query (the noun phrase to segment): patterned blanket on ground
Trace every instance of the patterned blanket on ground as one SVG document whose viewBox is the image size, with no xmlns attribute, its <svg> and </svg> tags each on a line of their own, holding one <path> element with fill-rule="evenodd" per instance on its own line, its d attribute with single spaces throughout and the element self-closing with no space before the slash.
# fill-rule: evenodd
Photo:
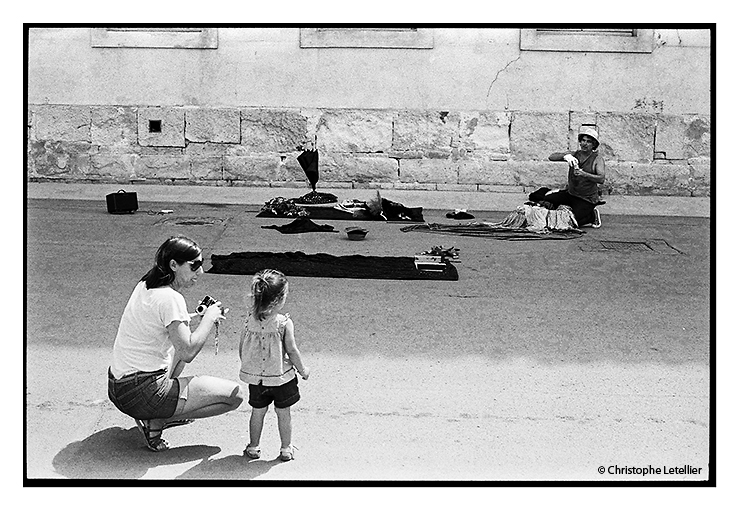
<svg viewBox="0 0 739 510">
<path fill-rule="evenodd" d="M 400 229 L 405 232 L 416 231 L 455 235 L 487 237 L 509 240 L 553 239 L 572 239 L 582 236 L 584 232 L 578 228 L 572 210 L 566 206 L 560 206 L 554 210 L 534 205 L 520 205 L 501 222 L 475 222 L 451 224 L 426 223 L 422 225 L 409 225 Z"/>
</svg>

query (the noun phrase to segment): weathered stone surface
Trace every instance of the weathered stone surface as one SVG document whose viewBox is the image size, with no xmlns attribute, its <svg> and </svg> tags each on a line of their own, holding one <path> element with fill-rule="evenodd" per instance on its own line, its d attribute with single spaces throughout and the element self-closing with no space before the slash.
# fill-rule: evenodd
<svg viewBox="0 0 739 510">
<path fill-rule="evenodd" d="M 569 122 L 569 113 L 558 113 L 516 112 L 512 116 L 510 132 L 510 142 L 512 158 L 520 161 L 524 160 L 545 161 L 551 153 L 565 150 L 568 146 Z"/>
<path fill-rule="evenodd" d="M 185 137 L 188 141 L 199 142 L 230 143 L 239 143 L 241 134 L 240 129 L 241 115 L 238 109 L 221 109 L 198 108 L 185 110 Z"/>
<path fill-rule="evenodd" d="M 130 179 L 136 177 L 136 162 L 139 157 L 136 153 L 126 153 L 106 151 L 102 151 L 91 155 L 91 173 L 103 176 L 108 176 L 114 179 Z"/>
<path fill-rule="evenodd" d="M 429 182 L 422 183 L 416 182 L 395 182 L 387 183 L 383 182 L 379 184 L 381 189 L 413 190 L 430 191 L 435 191 L 437 188 L 437 184 Z"/>
<path fill-rule="evenodd" d="M 276 179 L 280 163 L 280 158 L 274 155 L 254 155 L 252 156 L 227 156 L 223 158 L 223 174 L 225 179 L 234 180 L 242 180 L 254 182 L 269 182 Z"/>
<path fill-rule="evenodd" d="M 653 160 L 655 150 L 654 142 L 656 118 L 654 114 L 630 113 L 625 114 L 613 113 L 598 114 L 598 124 L 601 143 L 599 150 L 606 160 L 628 161 L 640 163 L 647 163 Z"/>
<path fill-rule="evenodd" d="M 328 110 L 323 113 L 317 127 L 317 148 L 321 151 L 341 153 L 354 152 L 367 153 L 386 152 L 392 149 L 394 113 L 380 110 Z"/>
<path fill-rule="evenodd" d="M 589 112 L 570 112 L 568 144 L 568 150 L 572 151 L 580 149 L 579 148 L 578 136 L 580 128 L 584 125 L 597 127 L 597 114 Z"/>
<path fill-rule="evenodd" d="M 257 153 L 286 152 L 293 152 L 307 141 L 307 118 L 296 110 L 241 109 L 241 144 L 246 150 Z"/>
<path fill-rule="evenodd" d="M 612 192 L 620 194 L 649 195 L 690 195 L 690 182 L 691 174 L 690 167 L 685 164 L 674 164 L 668 161 L 646 164 L 626 162 L 612 162 L 607 168 L 607 187 Z"/>
<path fill-rule="evenodd" d="M 469 192 L 478 191 L 478 185 L 474 184 L 463 184 L 441 183 L 437 183 L 436 187 L 438 191 L 463 192 Z"/>
<path fill-rule="evenodd" d="M 459 131 L 459 114 L 442 111 L 421 111 L 399 111 L 393 125 L 392 144 L 392 149 L 396 151 L 411 151 L 415 150 L 447 152 L 454 146 L 458 145 Z"/>
<path fill-rule="evenodd" d="M 135 160 L 135 172 L 137 177 L 156 179 L 191 179 L 189 162 L 183 157 L 166 156 L 162 155 L 160 156 L 141 156 Z"/>
<path fill-rule="evenodd" d="M 499 159 L 506 159 L 511 150 L 509 132 L 511 121 L 511 114 L 507 112 L 461 112 L 460 121 L 459 145 L 464 148 L 476 151 L 489 151 L 499 154 Z"/>
<path fill-rule="evenodd" d="M 527 187 L 518 185 L 490 185 L 482 184 L 478 186 L 478 191 L 484 192 L 501 193 L 522 194 L 522 201 L 524 200 L 524 196 L 526 196 L 533 191 L 542 186 L 535 187 L 531 186 L 531 191 L 527 191 Z"/>
<path fill-rule="evenodd" d="M 193 156 L 186 158 L 190 166 L 189 172 L 192 178 L 199 180 L 223 180 L 223 158 L 219 156 Z"/>
<path fill-rule="evenodd" d="M 185 138 L 184 134 L 185 128 L 185 119 L 184 109 L 180 108 L 158 107 L 147 107 L 138 109 L 138 119 L 137 124 L 139 144 L 143 146 L 168 147 L 185 147 Z M 161 132 L 150 132 L 150 121 L 159 121 L 161 126 Z"/>
<path fill-rule="evenodd" d="M 556 188 L 562 187 L 566 180 L 566 166 L 552 162 L 523 162 L 513 161 L 503 162 L 484 160 L 471 160 L 459 163 L 459 183 L 472 183 L 482 185 L 498 185 L 522 187 L 527 186 L 545 186 Z"/>
<path fill-rule="evenodd" d="M 184 149 L 184 154 L 191 157 L 209 156 L 208 157 L 231 155 L 246 155 L 244 154 L 234 154 L 229 151 L 235 147 L 240 147 L 239 145 L 220 143 L 213 143 L 207 142 L 203 143 L 197 142 L 188 142 L 186 147 Z"/>
<path fill-rule="evenodd" d="M 210 109 L 100 106 L 28 105 L 28 178 L 33 179 L 115 182 L 146 178 L 217 185 L 307 187 L 307 179 L 296 159 L 304 142 L 314 140 L 320 150 L 319 187 L 466 191 L 558 187 L 566 185 L 566 164 L 545 160 L 551 152 L 576 148 L 576 135 L 581 124 L 596 124 L 601 134 L 607 177 L 603 190 L 611 193 L 710 196 L 711 179 L 711 117 L 699 115 L 672 115 L 645 112 L 607 113 L 570 112 L 558 113 L 470 111 L 465 112 L 362 110 L 334 110 Z M 162 120 L 162 134 L 147 133 L 149 120 Z M 233 133 L 250 135 L 236 144 Z M 234 132 L 234 124 L 243 126 Z"/>
<path fill-rule="evenodd" d="M 33 120 L 32 139 L 40 141 L 85 142 L 91 142 L 90 132 L 91 116 L 90 107 L 84 106 L 38 105 L 34 107 Z"/>
<path fill-rule="evenodd" d="M 400 183 L 458 183 L 458 164 L 448 159 L 411 159 L 400 161 Z"/>
<path fill-rule="evenodd" d="M 129 152 L 138 146 L 137 123 L 137 108 L 133 107 L 96 106 L 91 108 L 91 119 L 90 134 L 92 143 L 111 151 L 119 150 Z"/>
<path fill-rule="evenodd" d="M 688 126 L 686 134 L 687 144 L 686 155 L 689 157 L 698 157 L 703 156 L 710 157 L 711 153 L 711 143 L 712 139 L 711 132 L 710 118 L 703 116 L 693 116 L 687 118 Z"/>
<path fill-rule="evenodd" d="M 702 157 L 688 159 L 688 165 L 690 170 L 689 187 L 693 196 L 706 196 L 710 195 L 711 179 L 711 165 L 710 158 Z"/>
<path fill-rule="evenodd" d="M 704 156 L 710 156 L 711 144 L 710 120 L 706 117 L 698 116 L 661 115 L 657 119 L 655 142 L 655 151 L 665 154 L 666 159 L 686 159 Z"/>
<path fill-rule="evenodd" d="M 319 161 L 319 176 L 321 180 L 334 181 L 369 182 L 389 182 L 398 180 L 398 161 L 381 156 L 341 154 L 342 153 L 331 153 L 323 156 Z"/>
<path fill-rule="evenodd" d="M 29 146 L 29 174 L 35 176 L 57 176 L 61 175 L 72 176 L 82 176 L 90 173 L 90 151 L 91 147 L 89 143 L 79 142 L 44 141 L 30 141 Z"/>
</svg>

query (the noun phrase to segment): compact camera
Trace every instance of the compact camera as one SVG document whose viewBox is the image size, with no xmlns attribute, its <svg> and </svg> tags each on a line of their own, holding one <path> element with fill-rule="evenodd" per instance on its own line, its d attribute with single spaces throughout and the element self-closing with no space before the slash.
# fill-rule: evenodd
<svg viewBox="0 0 739 510">
<path fill-rule="evenodd" d="M 196 309 L 197 314 L 203 316 L 206 312 L 209 307 L 218 301 L 207 294 L 199 303 Z"/>
</svg>

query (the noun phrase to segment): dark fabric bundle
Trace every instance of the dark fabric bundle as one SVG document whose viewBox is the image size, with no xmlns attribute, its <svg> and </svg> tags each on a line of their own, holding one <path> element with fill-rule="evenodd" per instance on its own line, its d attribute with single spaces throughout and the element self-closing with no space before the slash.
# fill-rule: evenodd
<svg viewBox="0 0 739 510">
<path fill-rule="evenodd" d="M 315 223 L 307 217 L 300 217 L 284 225 L 273 225 L 263 226 L 260 228 L 269 229 L 274 229 L 284 234 L 288 234 L 312 232 L 337 232 L 332 225 L 326 224 L 320 225 Z"/>
<path fill-rule="evenodd" d="M 213 254 L 211 258 L 212 266 L 207 273 L 241 275 L 251 275 L 263 269 L 270 268 L 279 270 L 288 276 L 334 278 L 375 279 L 420 280 L 450 280 L 455 281 L 459 279 L 456 267 L 447 261 L 444 271 L 437 272 L 420 271 L 416 268 L 413 257 L 388 257 L 355 255 L 335 256 L 324 253 L 310 254 L 299 252 L 274 253 L 270 252 L 239 252 L 226 255 Z"/>
</svg>

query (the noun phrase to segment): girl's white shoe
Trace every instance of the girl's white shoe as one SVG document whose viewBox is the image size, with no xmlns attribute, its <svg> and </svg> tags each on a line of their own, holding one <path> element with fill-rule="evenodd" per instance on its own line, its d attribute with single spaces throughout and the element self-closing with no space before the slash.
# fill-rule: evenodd
<svg viewBox="0 0 739 510">
<path fill-rule="evenodd" d="M 285 461 L 290 461 L 294 459 L 294 450 L 292 445 L 288 446 L 280 449 L 280 457 L 279 455 L 280 460 Z"/>
</svg>

